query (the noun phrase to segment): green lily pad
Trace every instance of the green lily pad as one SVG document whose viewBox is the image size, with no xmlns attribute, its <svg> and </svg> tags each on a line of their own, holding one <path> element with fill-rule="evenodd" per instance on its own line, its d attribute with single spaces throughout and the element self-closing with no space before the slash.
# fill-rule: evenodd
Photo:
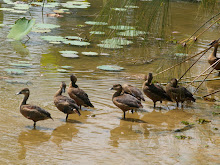
<svg viewBox="0 0 220 165">
<path fill-rule="evenodd" d="M 57 69 L 58 72 L 67 73 L 68 71 L 64 69 Z"/>
<path fill-rule="evenodd" d="M 127 31 L 117 33 L 118 35 L 132 37 L 145 34 L 147 33 L 143 31 L 131 30 L 125 30 Z"/>
<path fill-rule="evenodd" d="M 22 10 L 28 10 L 29 9 L 29 5 L 27 4 L 17 4 L 12 8 Z"/>
<path fill-rule="evenodd" d="M 71 53 L 67 54 L 69 53 L 63 53 L 65 54 L 61 54 L 61 56 L 69 58 L 78 58 L 80 57 L 76 54 L 69 54 Z"/>
<path fill-rule="evenodd" d="M 88 42 L 83 41 L 71 40 L 67 40 L 62 42 L 65 44 L 66 44 L 78 46 L 87 46 L 91 44 Z"/>
<path fill-rule="evenodd" d="M 124 70 L 124 68 L 116 65 L 100 65 L 102 66 L 98 66 L 97 68 L 102 70 L 109 71 L 119 71 Z"/>
<path fill-rule="evenodd" d="M 49 42 L 50 44 L 54 44 L 59 45 L 57 44 L 62 44 L 62 42 L 56 41 L 52 41 L 54 42 Z"/>
<path fill-rule="evenodd" d="M 63 37 L 61 36 L 60 36 L 41 36 L 40 38 L 47 41 L 52 42 L 62 42 L 67 40 Z"/>
<path fill-rule="evenodd" d="M 61 68 L 68 69 L 72 69 L 74 67 L 70 66 L 61 66 Z"/>
<path fill-rule="evenodd" d="M 30 32 L 32 28 L 35 23 L 35 19 L 33 19 L 29 20 L 24 17 L 19 19 L 18 19 L 13 26 L 8 35 L 7 38 L 10 38 L 16 40 L 20 40 Z"/>
<path fill-rule="evenodd" d="M 138 6 L 128 5 L 126 5 L 125 8 L 133 9 L 140 8 Z"/>
<path fill-rule="evenodd" d="M 0 28 L 1 27 L 5 26 L 5 24 L 0 24 Z"/>
<path fill-rule="evenodd" d="M 59 53 L 64 54 L 78 54 L 78 52 L 76 51 L 70 51 L 67 50 L 63 51 L 59 51 Z"/>
<path fill-rule="evenodd" d="M 27 12 L 28 11 L 16 10 L 12 10 L 9 12 L 14 13 L 19 13 L 23 14 Z"/>
<path fill-rule="evenodd" d="M 66 39 L 73 40 L 81 40 L 79 41 L 83 40 L 81 37 L 77 36 L 65 36 Z"/>
<path fill-rule="evenodd" d="M 20 61 L 17 63 L 11 63 L 9 64 L 16 67 L 27 68 L 31 68 L 33 65 L 30 63 L 24 61 Z"/>
<path fill-rule="evenodd" d="M 128 45 L 133 43 L 134 42 L 121 38 L 111 38 L 113 39 L 108 39 L 101 41 L 101 42 L 105 44 L 120 45 Z"/>
<path fill-rule="evenodd" d="M 112 10 L 119 11 L 127 11 L 127 9 L 123 8 L 111 8 Z"/>
<path fill-rule="evenodd" d="M 98 56 L 98 53 L 96 52 L 80 52 L 84 55 L 89 56 Z"/>
<path fill-rule="evenodd" d="M 61 25 L 47 24 L 35 24 L 35 28 L 40 29 L 50 29 L 59 28 L 60 26 Z"/>
<path fill-rule="evenodd" d="M 101 56 L 110 56 L 110 54 L 106 53 L 100 53 Z"/>
<path fill-rule="evenodd" d="M 119 25 L 115 25 L 117 26 L 109 26 L 110 29 L 119 30 L 135 30 L 135 27 L 131 26 Z"/>
<path fill-rule="evenodd" d="M 189 54 L 181 53 L 175 53 L 176 56 L 187 56 Z"/>
<path fill-rule="evenodd" d="M 90 34 L 96 34 L 101 35 L 105 34 L 105 32 L 99 31 L 90 31 Z"/>
<path fill-rule="evenodd" d="M 8 74 L 15 75 L 22 75 L 26 73 L 22 70 L 18 69 L 4 69 L 4 72 L 5 70 Z"/>
<path fill-rule="evenodd" d="M 49 29 L 40 29 L 34 28 L 33 27 L 32 32 L 41 33 L 47 33 L 52 31 Z"/>
<path fill-rule="evenodd" d="M 97 46 L 108 49 L 120 49 L 124 47 L 116 44 L 97 44 Z"/>
<path fill-rule="evenodd" d="M 68 8 L 86 8 L 90 7 L 90 3 L 88 2 L 74 1 L 69 1 L 65 3 L 61 3 L 62 6 Z"/>
<path fill-rule="evenodd" d="M 101 22 L 91 21 L 86 21 L 85 24 L 94 25 L 107 25 L 109 24 L 105 22 Z"/>
</svg>

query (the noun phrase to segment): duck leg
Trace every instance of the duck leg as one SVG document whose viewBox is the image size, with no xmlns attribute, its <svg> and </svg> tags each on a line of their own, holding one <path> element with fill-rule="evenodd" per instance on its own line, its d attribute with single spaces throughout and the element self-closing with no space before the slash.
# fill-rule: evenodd
<svg viewBox="0 0 220 165">
<path fill-rule="evenodd" d="M 131 111 L 133 115 L 134 110 L 133 112 L 133 109 Z"/>
<path fill-rule="evenodd" d="M 66 121 L 67 121 L 69 113 L 68 115 L 67 113 L 66 117 Z"/>
<path fill-rule="evenodd" d="M 34 120 L 34 125 L 33 125 L 35 129 L 36 125 L 36 122 Z"/>
<path fill-rule="evenodd" d="M 176 102 L 178 108 L 179 105 L 179 104 L 180 103 Z"/>
<path fill-rule="evenodd" d="M 154 108 L 156 108 L 156 102 L 154 102 Z"/>
<path fill-rule="evenodd" d="M 125 110 L 124 112 L 124 120 L 125 118 Z"/>
</svg>

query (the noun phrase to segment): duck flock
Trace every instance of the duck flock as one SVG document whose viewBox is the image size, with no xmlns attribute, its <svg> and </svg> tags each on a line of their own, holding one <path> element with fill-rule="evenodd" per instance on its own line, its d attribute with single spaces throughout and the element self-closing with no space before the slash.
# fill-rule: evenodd
<svg viewBox="0 0 220 165">
<path fill-rule="evenodd" d="M 126 111 L 131 110 L 132 114 L 134 109 L 144 108 L 140 101 L 145 101 L 143 93 L 154 102 L 154 107 L 156 107 L 156 102 L 159 101 L 162 103 L 162 101 L 167 101 L 176 102 L 177 106 L 179 106 L 179 102 L 183 103 L 184 101 L 188 100 L 195 101 L 195 99 L 190 91 L 189 91 L 184 87 L 178 86 L 176 79 L 172 79 L 170 83 L 168 83 L 165 90 L 164 90 L 162 86 L 158 85 L 152 83 L 153 76 L 151 72 L 145 76 L 145 80 L 142 87 L 143 92 L 134 86 L 127 84 L 114 84 L 111 90 L 116 90 L 112 97 L 112 101 L 116 106 L 122 110 L 124 114 L 124 119 L 126 115 Z M 62 93 L 64 93 L 66 89 L 65 81 L 61 83 L 60 87 L 54 96 L 54 103 L 58 110 L 66 114 L 66 122 L 68 119 L 68 115 L 71 114 L 76 113 L 80 116 L 81 115 L 80 111 L 82 106 L 89 107 L 94 107 L 89 98 L 86 92 L 83 90 L 76 84 L 77 78 L 73 73 L 70 77 L 70 83 L 67 92 L 69 96 L 63 96 Z M 20 105 L 20 111 L 22 115 L 28 119 L 32 120 L 34 123 L 34 127 L 36 127 L 36 122 L 41 120 L 52 119 L 51 115 L 49 112 L 38 106 L 34 105 L 26 104 L 30 94 L 30 90 L 27 88 L 25 88 L 16 94 L 23 94 L 24 97 Z"/>
</svg>

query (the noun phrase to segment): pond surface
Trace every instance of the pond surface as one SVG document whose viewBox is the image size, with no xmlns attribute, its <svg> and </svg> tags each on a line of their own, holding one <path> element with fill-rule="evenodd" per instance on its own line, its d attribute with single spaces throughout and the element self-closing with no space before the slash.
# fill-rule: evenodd
<svg viewBox="0 0 220 165">
<path fill-rule="evenodd" d="M 108 90 L 116 83 L 129 83 L 141 89 L 144 74 L 151 72 L 155 74 L 181 61 L 184 57 L 178 57 L 173 55 L 179 51 L 170 53 L 175 45 L 159 39 L 153 38 L 148 42 L 141 44 L 142 37 L 134 39 L 126 38 L 134 43 L 119 49 L 106 49 L 96 46 L 109 37 L 98 35 L 89 36 L 92 26 L 84 23 L 88 21 L 94 21 L 97 14 L 104 8 L 105 2 L 100 0 L 93 0 L 88 8 L 69 9 L 70 14 L 64 14 L 63 18 L 47 17 L 46 14 L 53 13 L 54 9 L 63 8 L 59 6 L 53 8 L 45 7 L 42 19 L 41 7 L 35 6 L 30 8 L 28 13 L 23 14 L 0 11 L 0 23 L 6 25 L 1 27 L 0 42 L 1 46 L 0 63 L 1 74 L 0 89 L 0 164 L 124 164 L 219 164 L 220 158 L 219 115 L 213 115 L 212 112 L 219 112 L 219 94 L 212 97 L 218 101 L 214 102 L 205 101 L 200 97 L 220 88 L 220 80 L 205 82 L 196 94 L 196 103 L 185 103 L 183 108 L 176 108 L 175 103 L 157 103 L 157 108 L 153 109 L 153 102 L 145 96 L 144 108 L 134 113 L 126 112 L 127 120 L 122 120 L 123 112 L 111 102 L 113 91 Z M 53 97 L 62 80 L 69 84 L 69 75 L 74 72 L 78 78 L 78 84 L 89 96 L 95 108 L 83 108 L 80 117 L 75 114 L 69 115 L 69 121 L 65 122 L 65 115 L 54 106 Z M 180 32 L 172 35 L 178 40 L 187 38 L 210 17 L 200 18 L 198 14 L 198 3 L 171 2 L 172 30 Z M 48 33 L 29 33 L 30 39 L 25 43 L 28 38 L 24 38 L 23 42 L 7 40 L 7 35 L 10 29 L 8 25 L 13 25 L 16 20 L 25 16 L 30 19 L 30 12 L 32 17 L 36 19 L 36 23 L 44 23 L 60 25 L 60 28 L 53 29 Z M 28 103 L 36 104 L 50 112 L 55 121 L 49 120 L 37 122 L 36 129 L 33 129 L 33 122 L 23 117 L 19 111 L 19 105 L 23 97 L 15 94 L 25 87 L 29 87 L 31 93 Z M 87 37 L 92 44 L 88 46 L 75 46 L 62 44 L 56 45 L 43 40 L 39 37 L 47 35 L 74 36 Z M 205 49 L 212 40 L 220 38 L 220 27 L 214 26 L 201 36 L 197 42 L 190 48 L 189 55 L 193 55 Z M 168 81 L 173 77 L 179 78 L 194 61 L 193 60 L 157 76 L 153 79 L 163 83 Z M 208 67 L 207 56 L 211 53 L 212 48 L 191 70 L 185 77 L 198 75 Z M 99 65 L 117 65 L 125 69 L 120 72 L 110 72 L 97 69 Z M 70 58 L 62 57 L 59 50 L 77 51 L 80 58 Z M 93 57 L 84 55 L 80 52 L 87 52 L 108 53 L 108 56 L 99 55 Z M 13 75 L 6 69 L 19 69 L 23 71 L 24 75 Z M 13 65 L 18 63 L 25 60 L 26 67 L 19 68 Z M 204 124 L 198 124 L 197 119 L 205 119 L 212 122 Z M 180 121 L 187 121 L 195 124 L 191 127 L 187 127 Z M 131 14 L 124 18 L 127 22 L 132 22 L 132 12 L 127 12 Z M 195 83 L 189 89 L 194 90 L 200 83 Z M 208 79 L 217 78 L 215 74 L 211 74 Z M 2 2 L 1 7 L 11 6 Z M 175 130 L 184 128 L 182 132 L 175 132 Z M 182 135 L 187 139 L 178 139 Z M 147 1 L 140 1 L 140 6 Z"/>
</svg>

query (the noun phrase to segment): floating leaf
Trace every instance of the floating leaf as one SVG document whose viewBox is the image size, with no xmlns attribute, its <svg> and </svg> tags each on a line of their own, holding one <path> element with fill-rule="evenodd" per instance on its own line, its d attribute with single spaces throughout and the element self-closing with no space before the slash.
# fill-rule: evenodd
<svg viewBox="0 0 220 165">
<path fill-rule="evenodd" d="M 127 11 L 127 9 L 123 8 L 111 8 L 112 10 L 119 11 Z"/>
<path fill-rule="evenodd" d="M 111 38 L 113 39 L 108 39 L 101 41 L 102 43 L 107 44 L 123 45 L 128 45 L 133 43 L 134 42 L 121 38 Z"/>
<path fill-rule="evenodd" d="M 101 22 L 91 21 L 87 21 L 84 23 L 91 25 L 107 25 L 109 24 L 105 22 Z"/>
<path fill-rule="evenodd" d="M 40 38 L 47 41 L 52 42 L 58 42 L 61 41 L 59 42 L 63 41 L 62 42 L 67 40 L 63 37 L 61 36 L 41 36 Z"/>
<path fill-rule="evenodd" d="M 145 34 L 147 33 L 143 31 L 131 30 L 125 30 L 127 31 L 117 33 L 118 35 L 132 37 Z"/>
<path fill-rule="evenodd" d="M 91 44 L 89 42 L 81 41 L 71 40 L 73 41 L 69 40 L 63 41 L 64 44 L 68 44 L 78 46 L 87 46 Z"/>
<path fill-rule="evenodd" d="M 63 57 L 73 58 L 77 58 L 80 57 L 76 54 L 79 52 L 75 51 L 59 51 L 59 54 L 60 52 Z"/>
<path fill-rule="evenodd" d="M 29 9 L 29 5 L 27 4 L 17 4 L 12 8 L 22 10 L 28 10 Z"/>
<path fill-rule="evenodd" d="M 110 54 L 106 53 L 100 53 L 101 56 L 110 56 Z"/>
<path fill-rule="evenodd" d="M 140 7 L 136 6 L 128 5 L 124 7 L 126 8 L 133 9 L 138 8 Z"/>
<path fill-rule="evenodd" d="M 105 32 L 99 31 L 90 31 L 90 34 L 98 34 L 102 35 L 106 33 Z"/>
<path fill-rule="evenodd" d="M 10 38 L 17 40 L 20 40 L 30 32 L 32 28 L 35 23 L 35 19 L 33 19 L 29 20 L 24 17 L 22 18 L 17 20 L 10 31 L 10 32 L 7 37 Z"/>
<path fill-rule="evenodd" d="M 13 10 L 9 12 L 16 13 L 22 13 L 22 14 L 27 12 L 28 11 L 17 10 Z"/>
<path fill-rule="evenodd" d="M 78 54 L 78 52 L 76 51 L 70 51 L 64 50 L 66 51 L 59 51 L 59 53 L 64 54 Z"/>
<path fill-rule="evenodd" d="M 17 69 L 5 69 L 5 70 L 8 74 L 15 75 L 21 75 L 25 74 L 23 70 Z"/>
<path fill-rule="evenodd" d="M 60 26 L 61 25 L 47 24 L 37 24 L 36 23 L 35 28 L 40 29 L 50 29 L 59 28 Z"/>
<path fill-rule="evenodd" d="M 71 40 L 81 40 L 79 41 L 83 40 L 81 37 L 77 36 L 67 36 L 64 38 Z"/>
<path fill-rule="evenodd" d="M 0 8 L 0 10 L 5 11 L 13 11 L 15 9 L 9 8 Z"/>
<path fill-rule="evenodd" d="M 117 26 L 109 26 L 110 29 L 119 30 L 133 30 L 136 28 L 132 26 L 119 25 L 115 25 Z"/>
<path fill-rule="evenodd" d="M 96 52 L 82 52 L 83 55 L 90 56 L 98 56 L 98 53 Z"/>
<path fill-rule="evenodd" d="M 96 45 L 103 48 L 112 49 L 120 49 L 124 47 L 116 44 L 98 44 Z"/>
<path fill-rule="evenodd" d="M 70 66 L 61 66 L 61 68 L 68 69 L 72 69 L 74 67 Z"/>
<path fill-rule="evenodd" d="M 27 68 L 31 68 L 33 65 L 30 63 L 24 61 L 20 61 L 17 63 L 11 63 L 9 64 L 16 67 Z"/>
<path fill-rule="evenodd" d="M 120 71 L 124 69 L 125 68 L 115 65 L 100 65 L 102 66 L 98 66 L 97 68 L 102 70 L 109 71 Z"/>
<path fill-rule="evenodd" d="M 64 69 L 57 69 L 58 72 L 67 73 L 68 71 Z"/>
<path fill-rule="evenodd" d="M 189 54 L 181 53 L 175 53 L 176 56 L 187 56 Z"/>
</svg>

